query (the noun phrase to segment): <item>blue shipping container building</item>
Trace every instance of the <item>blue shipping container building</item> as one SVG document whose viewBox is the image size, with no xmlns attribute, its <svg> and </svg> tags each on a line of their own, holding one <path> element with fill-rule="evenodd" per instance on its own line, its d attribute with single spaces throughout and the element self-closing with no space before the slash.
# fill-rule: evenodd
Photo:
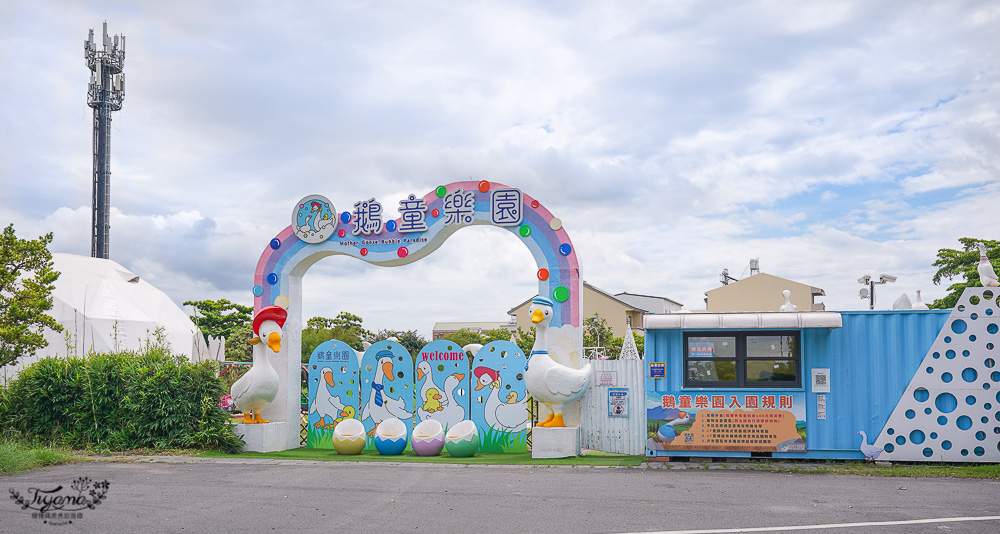
<svg viewBox="0 0 1000 534">
<path fill-rule="evenodd" d="M 1000 462 L 1000 370 L 996 367 L 1000 311 L 994 289 L 968 288 L 954 310 L 665 314 L 646 317 L 646 364 L 647 456 L 771 457 L 825 459 L 863 459 L 863 436 L 869 455 L 877 454 L 880 460 L 915 461 Z"/>
</svg>

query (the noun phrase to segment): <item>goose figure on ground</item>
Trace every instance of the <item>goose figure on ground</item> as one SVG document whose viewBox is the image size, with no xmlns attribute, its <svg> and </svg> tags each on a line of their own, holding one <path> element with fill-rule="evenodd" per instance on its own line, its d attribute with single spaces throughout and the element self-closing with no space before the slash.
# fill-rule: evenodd
<svg viewBox="0 0 1000 534">
<path fill-rule="evenodd" d="M 581 398 L 588 387 L 592 371 L 592 365 L 588 363 L 579 369 L 573 368 L 559 363 L 549 355 L 547 340 L 547 328 L 552 317 L 554 304 L 548 298 L 536 297 L 529 308 L 530 317 L 536 328 L 536 338 L 524 377 L 528 392 L 537 400 L 545 405 L 549 411 L 548 417 L 537 425 L 543 427 L 565 427 L 564 410 L 566 405 Z"/>
<path fill-rule="evenodd" d="M 872 461 L 876 460 L 879 455 L 883 452 L 883 448 L 878 447 L 874 445 L 869 445 L 867 442 L 867 434 L 863 431 L 859 431 L 858 434 L 862 436 L 862 442 L 859 450 L 864 454 L 865 460 Z"/>
</svg>

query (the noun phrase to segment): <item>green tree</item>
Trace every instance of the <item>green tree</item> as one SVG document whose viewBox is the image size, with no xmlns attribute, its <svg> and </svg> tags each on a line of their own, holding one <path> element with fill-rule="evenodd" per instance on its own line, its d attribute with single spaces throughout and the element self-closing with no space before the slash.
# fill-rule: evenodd
<svg viewBox="0 0 1000 534">
<path fill-rule="evenodd" d="M 34 240 L 17 238 L 12 223 L 4 229 L 0 242 L 0 367 L 15 363 L 20 356 L 33 356 L 37 350 L 48 345 L 42 333 L 46 327 L 60 332 L 63 328 L 46 313 L 53 305 L 51 294 L 59 273 L 53 269 L 52 257 L 47 247 L 53 241 L 51 232 Z"/>
<path fill-rule="evenodd" d="M 363 319 L 359 316 L 350 313 L 342 310 L 332 321 L 332 325 L 355 330 L 359 332 L 364 332 L 363 323 Z"/>
<path fill-rule="evenodd" d="M 227 299 L 214 300 L 186 301 L 182 305 L 189 305 L 195 308 L 195 313 L 191 316 L 192 320 L 201 330 L 205 336 L 224 337 L 228 340 L 232 338 L 240 326 L 252 324 L 252 318 L 253 308 L 228 301 Z"/>
<path fill-rule="evenodd" d="M 460 329 L 459 331 L 443 336 L 441 339 L 452 341 L 461 347 L 474 343 L 485 345 L 487 340 L 479 333 L 471 331 L 467 329 Z"/>
<path fill-rule="evenodd" d="M 536 336 L 536 330 L 534 326 L 532 326 L 526 331 L 519 327 L 518 326 L 515 336 L 515 342 L 524 353 L 526 356 L 530 356 L 532 348 L 535 342 Z"/>
<path fill-rule="evenodd" d="M 333 319 L 328 318 L 319 316 L 317 316 L 309 319 L 306 324 L 306 328 L 319 330 L 322 329 L 331 329 L 333 326 Z"/>
<path fill-rule="evenodd" d="M 428 344 L 427 340 L 421 336 L 414 330 L 403 331 L 393 330 L 382 330 L 374 334 L 370 334 L 366 340 L 371 343 L 384 340 L 394 336 L 398 341 L 409 353 L 414 360 L 415 360 L 419 352 L 424 346 Z"/>
<path fill-rule="evenodd" d="M 510 341 L 512 337 L 512 332 L 505 328 L 497 328 L 491 330 L 484 335 L 485 343 L 501 340 L 506 341 Z"/>
<path fill-rule="evenodd" d="M 363 328 L 363 318 L 342 310 L 334 319 L 318 316 L 307 320 L 307 328 L 302 330 L 302 350 L 301 354 L 302 362 L 306 363 L 317 346 L 328 340 L 340 340 L 359 352 L 363 350 L 362 341 L 366 340 L 372 335 Z"/>
<path fill-rule="evenodd" d="M 624 341 L 623 337 L 615 337 L 610 327 L 605 319 L 596 314 L 584 320 L 584 330 L 583 337 L 584 347 L 602 347 L 606 356 L 610 359 L 616 359 L 620 356 L 621 347 Z"/>
<path fill-rule="evenodd" d="M 636 347 L 640 357 L 644 356 L 644 335 L 634 331 L 632 332 Z"/>
<path fill-rule="evenodd" d="M 248 342 L 253 336 L 252 327 L 252 323 L 246 323 L 233 329 L 230 336 L 226 339 L 225 354 L 226 361 L 252 361 L 252 345 Z"/>
<path fill-rule="evenodd" d="M 322 343 L 331 340 L 339 340 L 345 343 L 358 352 L 363 351 L 362 338 L 357 331 L 339 326 L 327 329 L 306 328 L 302 330 L 301 337 L 301 362 L 307 363 L 313 351 Z"/>
<path fill-rule="evenodd" d="M 959 297 L 966 287 L 977 287 L 981 284 L 977 268 L 981 257 L 975 243 L 981 242 L 986 246 L 987 256 L 996 270 L 1000 270 L 1000 241 L 971 238 L 958 238 L 963 247 L 959 250 L 943 248 L 937 252 L 937 258 L 931 265 L 938 268 L 932 280 L 935 285 L 941 284 L 942 279 L 952 280 L 956 278 L 960 279 L 948 287 L 948 295 L 931 303 L 928 307 L 936 309 L 951 309 L 956 305 Z"/>
</svg>

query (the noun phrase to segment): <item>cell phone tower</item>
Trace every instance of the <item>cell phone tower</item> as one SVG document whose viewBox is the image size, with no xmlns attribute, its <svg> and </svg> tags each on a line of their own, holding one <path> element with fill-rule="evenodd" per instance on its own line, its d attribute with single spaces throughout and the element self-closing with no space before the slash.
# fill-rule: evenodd
<svg viewBox="0 0 1000 534">
<path fill-rule="evenodd" d="M 124 97 L 124 79 L 123 70 L 125 55 L 125 37 L 116 35 L 112 38 L 107 35 L 107 23 L 104 22 L 100 48 L 94 43 L 94 30 L 90 29 L 88 38 L 84 44 L 86 61 L 91 73 L 88 89 L 88 104 L 93 110 L 93 172 L 91 257 L 109 258 L 110 165 L 111 111 L 120 111 Z"/>
</svg>

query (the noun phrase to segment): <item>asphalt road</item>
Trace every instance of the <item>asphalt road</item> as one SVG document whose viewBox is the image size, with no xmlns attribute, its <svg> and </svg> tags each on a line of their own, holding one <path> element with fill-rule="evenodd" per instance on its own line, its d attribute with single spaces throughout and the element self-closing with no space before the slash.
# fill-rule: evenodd
<svg viewBox="0 0 1000 534">
<path fill-rule="evenodd" d="M 735 529 L 815 525 L 796 532 L 935 532 L 1000 533 L 1000 481 L 941 478 L 899 478 L 817 474 L 783 474 L 735 470 L 685 470 L 626 468 L 478 466 L 328 462 L 222 460 L 192 463 L 127 463 L 89 462 L 42 469 L 0 478 L 0 485 L 27 496 L 31 488 L 49 490 L 61 485 L 68 489 L 79 476 L 110 483 L 103 503 L 72 520 L 34 518 L 9 498 L 0 503 L 0 533 L 49 532 L 332 532 L 384 533 L 407 532 L 488 534 L 537 533 L 606 533 Z M 995 519 L 896 524 L 884 523 L 958 517 Z M 841 525 L 873 522 L 877 525 Z"/>
</svg>

